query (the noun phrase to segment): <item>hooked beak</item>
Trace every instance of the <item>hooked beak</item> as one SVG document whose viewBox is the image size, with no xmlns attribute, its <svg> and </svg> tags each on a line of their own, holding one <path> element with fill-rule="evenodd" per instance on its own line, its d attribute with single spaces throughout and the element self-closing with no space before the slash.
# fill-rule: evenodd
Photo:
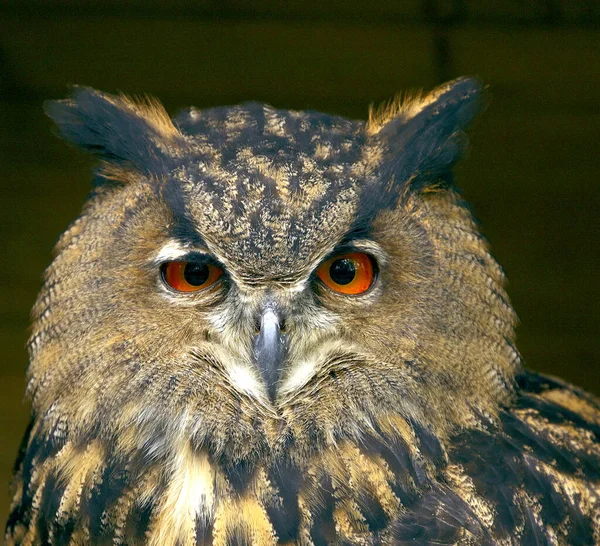
<svg viewBox="0 0 600 546">
<path fill-rule="evenodd" d="M 268 393 L 270 400 L 274 402 L 277 388 L 277 383 L 279 379 L 287 349 L 285 335 L 282 331 L 282 319 L 281 314 L 276 305 L 270 302 L 263 307 L 259 320 L 259 333 L 254 337 L 253 344 L 253 354 L 257 368 L 260 372 Z"/>
</svg>

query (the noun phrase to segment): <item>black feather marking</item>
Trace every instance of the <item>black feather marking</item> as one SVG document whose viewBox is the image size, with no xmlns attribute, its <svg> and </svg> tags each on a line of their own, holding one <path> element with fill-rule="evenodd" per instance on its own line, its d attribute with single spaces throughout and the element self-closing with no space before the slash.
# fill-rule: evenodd
<svg viewBox="0 0 600 546">
<path fill-rule="evenodd" d="M 580 415 L 565 407 L 552 401 L 533 396 L 522 394 L 520 398 L 520 402 L 517 407 L 525 407 L 537 410 L 542 417 L 555 424 L 569 424 L 586 429 L 594 435 L 596 440 L 600 442 L 600 426 L 595 423 L 589 422 Z"/>
<path fill-rule="evenodd" d="M 224 454 L 221 461 L 221 465 L 224 469 L 225 473 L 230 484 L 234 491 L 241 492 L 247 489 L 254 475 L 256 468 L 255 462 L 243 459 L 232 461 L 227 459 Z"/>
<path fill-rule="evenodd" d="M 53 474 L 48 476 L 43 487 L 42 494 L 40 501 L 40 507 L 36 525 L 40 543 L 43 544 L 50 544 L 50 533 L 49 535 L 50 525 L 54 519 L 57 511 L 61 493 L 56 491 L 57 481 L 56 476 Z"/>
<path fill-rule="evenodd" d="M 82 501 L 81 512 L 86 511 L 89 518 L 89 527 L 90 537 L 97 543 L 111 539 L 114 534 L 115 530 L 106 520 L 107 511 L 114 506 L 114 505 L 122 495 L 126 493 L 130 480 L 130 476 L 126 469 L 126 462 L 118 459 L 113 458 L 109 460 L 103 470 L 100 480 L 91 492 L 91 494 L 84 506 Z"/>
<path fill-rule="evenodd" d="M 590 518 L 583 515 L 579 509 L 574 505 L 570 511 L 570 523 L 571 523 L 566 543 L 575 546 L 584 546 L 594 544 L 594 524 Z"/>
<path fill-rule="evenodd" d="M 75 516 L 70 516 L 67 520 L 58 525 L 54 529 L 54 544 L 57 546 L 66 546 L 71 544 L 71 538 L 75 528 L 76 522 Z"/>
<path fill-rule="evenodd" d="M 28 446 L 35 421 L 35 418 L 32 418 L 29 422 L 19 445 L 18 453 L 13 469 L 13 474 L 17 474 L 21 470 L 23 466 L 27 448 Z"/>
<path fill-rule="evenodd" d="M 59 481 L 56 474 L 52 473 L 47 478 L 44 485 L 40 501 L 38 521 L 38 530 L 40 537 L 47 536 L 50 528 L 58 528 L 57 515 L 62 497 L 66 488 L 66 484 Z"/>
<path fill-rule="evenodd" d="M 280 541 L 293 541 L 297 539 L 299 527 L 299 517 L 298 496 L 302 480 L 301 472 L 297 469 L 282 465 L 276 465 L 270 471 L 268 475 L 269 481 L 277 488 L 278 494 L 282 502 L 270 504 L 266 508 L 268 516 Z"/>
<path fill-rule="evenodd" d="M 524 460 L 523 477 L 523 484 L 526 490 L 535 497 L 537 497 L 541 507 L 541 517 L 546 525 L 556 525 L 563 521 L 565 517 L 569 514 L 570 508 L 563 497 L 557 492 L 553 479 L 547 476 L 542 476 L 535 466 L 535 462 L 528 458 Z"/>
<path fill-rule="evenodd" d="M 144 544 L 146 534 L 149 529 L 152 516 L 155 507 L 152 502 L 146 502 L 143 504 L 135 502 L 130 510 L 124 527 L 123 534 L 126 539 L 126 544 Z"/>
<path fill-rule="evenodd" d="M 411 421 L 410 424 L 419 442 L 419 447 L 422 455 L 438 469 L 444 465 L 445 461 L 445 455 L 440 442 L 438 438 L 434 435 L 430 429 L 416 421 Z"/>
<path fill-rule="evenodd" d="M 427 481 L 427 476 L 424 470 L 418 462 L 413 460 L 410 454 L 409 447 L 399 438 L 384 438 L 379 430 L 380 436 L 370 435 L 363 440 L 367 452 L 376 453 L 382 457 L 396 479 L 390 485 L 394 493 L 405 506 L 411 504 L 416 498 L 416 492 L 415 485 L 424 485 Z"/>
<path fill-rule="evenodd" d="M 210 518 L 196 518 L 195 529 L 195 538 L 196 546 L 210 546 L 213 542 L 213 520 Z"/>
<path fill-rule="evenodd" d="M 383 529 L 389 524 L 390 518 L 383 508 L 380 502 L 372 492 L 362 488 L 358 491 L 357 498 L 358 506 L 371 532 L 375 533 Z"/>
<path fill-rule="evenodd" d="M 526 423 L 515 418 L 507 417 L 506 422 L 508 432 L 514 434 L 527 446 L 535 451 L 537 457 L 542 461 L 553 464 L 562 472 L 574 474 L 581 471 L 588 479 L 596 481 L 600 480 L 600 458 L 597 453 L 582 450 L 557 444 L 555 440 L 548 433 L 535 431 L 528 427 Z M 537 411 L 541 417 L 552 424 L 572 426 L 583 429 L 593 434 L 597 442 L 600 442 L 600 427 L 594 423 L 590 423 L 574 412 L 554 402 L 535 396 L 522 393 L 517 408 L 527 408 Z"/>
<path fill-rule="evenodd" d="M 536 458 L 557 468 L 558 470 L 567 474 L 575 474 L 578 470 L 577 460 L 573 458 L 570 453 L 553 444 L 549 439 L 545 438 L 539 433 L 533 430 L 524 422 L 511 414 L 504 414 L 502 420 L 505 432 L 522 447 L 526 446 L 533 450 Z"/>
<path fill-rule="evenodd" d="M 564 388 L 565 384 L 553 378 L 525 370 L 525 371 L 517 376 L 516 379 L 517 384 L 521 392 L 526 393 L 539 394 L 551 390 Z"/>
<path fill-rule="evenodd" d="M 600 480 L 600 459 L 595 452 L 577 448 L 571 445 L 563 445 L 550 436 L 545 430 L 534 430 L 524 422 L 519 423 L 517 437 L 528 449 L 530 456 L 565 474 L 576 475 L 592 482 Z M 593 407 L 597 407 L 596 402 L 585 393 L 559 380 L 525 371 L 517 380 L 522 389 L 517 407 L 535 411 L 541 419 L 547 420 L 550 424 L 571 426 L 591 432 L 597 441 L 600 441 L 600 427 L 594 423 L 589 422 L 578 414 L 550 400 L 537 396 L 551 390 L 568 390 L 590 403 Z M 581 545 L 593 543 L 593 521 L 581 511 L 578 499 L 571 503 L 556 491 L 557 485 L 552 477 L 540 473 L 532 463 L 528 465 L 531 478 L 526 483 L 527 490 L 535 493 L 542 508 L 540 516 L 544 524 L 557 524 L 568 518 L 569 523 L 567 543 Z M 514 418 L 508 421 L 513 427 L 516 423 Z"/>
<path fill-rule="evenodd" d="M 472 430 L 462 435 L 457 439 L 452 459 L 462 465 L 474 484 L 478 494 L 487 499 L 497 510 L 498 516 L 494 523 L 494 531 L 497 537 L 504 536 L 523 523 L 522 516 L 514 501 L 515 490 L 522 482 L 522 473 L 517 462 L 521 457 L 520 449 L 514 444 L 498 434 L 490 434 L 484 431 Z"/>
<path fill-rule="evenodd" d="M 26 452 L 29 442 L 34 423 L 33 418 L 29 423 L 20 444 L 16 461 L 14 467 L 13 473 L 16 475 L 21 475 L 23 480 L 23 498 L 29 481 L 25 482 L 24 473 L 24 469 L 26 456 Z M 27 503 L 22 500 L 11 512 L 8 517 L 5 529 L 12 532 L 19 523 L 25 523 L 29 511 L 30 503 Z"/>
<path fill-rule="evenodd" d="M 466 503 L 450 490 L 435 487 L 423 495 L 410 510 L 406 511 L 390 525 L 391 535 L 395 543 L 402 544 L 408 543 L 422 546 L 444 544 L 454 546 L 462 536 L 465 530 L 478 540 L 477 544 L 486 545 L 491 545 L 492 541 L 477 518 Z"/>
<path fill-rule="evenodd" d="M 310 534 L 314 546 L 326 546 L 335 542 L 336 538 L 335 524 L 333 517 L 333 513 L 335 506 L 335 500 L 330 476 L 323 476 L 320 481 L 318 491 L 320 498 L 320 510 L 313 514 L 313 524 Z"/>
<path fill-rule="evenodd" d="M 535 516 L 530 506 L 525 506 L 524 509 L 525 516 L 524 521 L 524 528 L 520 539 L 522 544 L 525 544 L 533 546 L 542 546 L 550 544 L 549 538 L 543 527 L 539 525 L 535 518 Z"/>
<path fill-rule="evenodd" d="M 598 480 L 600 462 L 596 454 L 561 443 L 544 427 L 534 427 L 529 423 L 538 418 L 552 425 L 562 425 L 580 427 L 597 435 L 596 425 L 586 422 L 582 417 L 563 407 L 534 393 L 541 393 L 553 388 L 566 388 L 561 384 L 530 377 L 518 380 L 522 387 L 526 385 L 529 391 L 521 391 L 515 405 L 516 410 L 527 410 L 522 418 L 516 413 L 506 411 L 501 413 L 498 427 L 489 421 L 486 430 L 472 430 L 459 434 L 454 440 L 451 458 L 462 466 L 471 478 L 479 495 L 487 499 L 497 512 L 493 530 L 495 538 L 510 536 L 518 527 L 523 529 L 523 544 L 547 544 L 546 527 L 560 525 L 565 521 L 569 521 L 569 544 L 588 544 L 592 542 L 593 524 L 589 516 L 583 513 L 577 501 L 573 502 L 560 492 L 559 478 L 544 471 L 542 464 L 563 475 L 583 477 L 592 481 Z M 517 495 L 521 489 L 540 506 L 539 524 L 526 500 L 521 502 Z"/>
<path fill-rule="evenodd" d="M 22 461 L 22 473 L 23 489 L 22 498 L 20 503 L 9 517 L 7 528 L 15 525 L 19 523 L 28 524 L 30 520 L 33 497 L 36 492 L 35 487 L 32 487 L 32 479 L 35 471 L 45 461 L 54 457 L 64 444 L 64 437 L 58 440 L 53 438 L 48 439 L 39 434 L 32 434 L 31 425 L 24 439 L 22 445 L 27 445 Z"/>
</svg>

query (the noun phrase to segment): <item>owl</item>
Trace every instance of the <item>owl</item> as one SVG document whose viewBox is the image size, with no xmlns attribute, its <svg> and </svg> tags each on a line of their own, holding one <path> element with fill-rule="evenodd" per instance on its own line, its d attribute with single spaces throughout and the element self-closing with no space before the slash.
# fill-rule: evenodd
<svg viewBox="0 0 600 546">
<path fill-rule="evenodd" d="M 483 88 L 478 80 L 463 77 L 426 94 L 417 94 L 371 110 L 367 123 L 310 111 L 287 111 L 256 103 L 202 110 L 191 108 L 172 120 L 157 101 L 110 95 L 88 88 L 76 88 L 71 98 L 46 104 L 61 136 L 98 156 L 93 191 L 80 216 L 61 237 L 33 311 L 28 387 L 33 415 L 16 464 L 13 500 L 6 530 L 8 545 L 148 545 L 152 546 L 233 545 L 600 545 L 600 402 L 591 395 L 564 382 L 525 370 L 515 344 L 515 314 L 505 291 L 505 278 L 453 183 L 452 168 L 466 146 L 465 130 L 481 107 Z"/>
</svg>

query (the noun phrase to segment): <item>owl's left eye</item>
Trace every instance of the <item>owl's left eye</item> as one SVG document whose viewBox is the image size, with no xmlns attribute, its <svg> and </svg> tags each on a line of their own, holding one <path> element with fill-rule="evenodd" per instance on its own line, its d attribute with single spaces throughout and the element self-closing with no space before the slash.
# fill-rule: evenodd
<svg viewBox="0 0 600 546">
<path fill-rule="evenodd" d="M 317 270 L 317 275 L 326 286 L 337 292 L 348 295 L 357 295 L 365 292 L 372 286 L 375 279 L 375 269 L 373 260 L 369 255 L 358 252 L 350 252 L 352 253 L 343 254 L 336 256 L 322 263 Z"/>
<path fill-rule="evenodd" d="M 173 261 L 163 264 L 161 269 L 163 279 L 168 286 L 179 292 L 195 292 L 209 287 L 216 283 L 223 273 L 223 270 L 217 266 L 207 261 Z"/>
</svg>

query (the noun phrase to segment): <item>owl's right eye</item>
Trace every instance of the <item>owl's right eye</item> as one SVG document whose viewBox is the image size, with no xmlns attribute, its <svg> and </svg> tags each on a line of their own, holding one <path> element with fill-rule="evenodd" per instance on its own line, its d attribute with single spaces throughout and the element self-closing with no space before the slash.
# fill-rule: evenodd
<svg viewBox="0 0 600 546">
<path fill-rule="evenodd" d="M 358 295 L 367 291 L 374 284 L 376 273 L 373 260 L 369 255 L 359 252 L 351 252 L 345 254 L 337 255 L 321 264 L 317 271 L 317 275 L 325 285 L 336 292 L 347 295 Z"/>
<path fill-rule="evenodd" d="M 222 269 L 212 263 L 205 261 L 172 261 L 163 264 L 161 269 L 164 282 L 171 288 L 179 292 L 195 292 L 209 287 L 215 284 L 223 273 Z"/>
</svg>

